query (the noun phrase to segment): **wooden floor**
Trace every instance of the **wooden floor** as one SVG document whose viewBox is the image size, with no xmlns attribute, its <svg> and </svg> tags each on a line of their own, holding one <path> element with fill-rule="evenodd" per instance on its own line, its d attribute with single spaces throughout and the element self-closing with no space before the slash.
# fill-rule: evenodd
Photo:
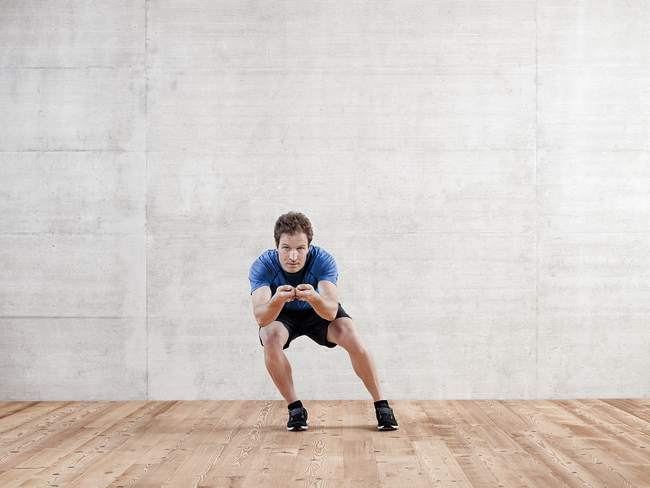
<svg viewBox="0 0 650 488">
<path fill-rule="evenodd" d="M 0 402 L 0 488 L 27 487 L 197 487 L 339 487 L 343 488 L 364 487 L 650 487 L 650 400 L 525 401 L 392 401 L 401 429 L 395 432 L 377 432 L 372 402 L 354 401 L 305 401 L 311 423 L 307 432 L 286 431 L 287 411 L 284 403 L 263 401 L 213 402 Z"/>
</svg>

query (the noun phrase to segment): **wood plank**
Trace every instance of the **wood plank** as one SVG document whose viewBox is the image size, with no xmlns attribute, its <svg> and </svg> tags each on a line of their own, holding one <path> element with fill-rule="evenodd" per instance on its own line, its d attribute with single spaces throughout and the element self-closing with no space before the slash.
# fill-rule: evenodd
<svg viewBox="0 0 650 488">
<path fill-rule="evenodd" d="M 189 457 L 163 486 L 171 488 L 179 487 L 183 481 L 194 475 L 198 486 L 209 474 L 219 470 L 218 463 L 227 459 L 228 447 L 237 453 L 230 465 L 229 477 L 232 478 L 231 483 L 243 478 L 250 466 L 274 411 L 274 406 L 272 402 L 235 402 L 233 409 L 239 412 L 242 421 L 241 436 L 227 429 L 223 431 L 221 422 L 213 422 L 213 428 L 208 432 L 202 433 L 198 430 L 194 439 L 188 440 L 185 448 L 194 450 L 198 455 Z M 224 441 L 224 431 L 230 437 L 230 441 Z"/>
<path fill-rule="evenodd" d="M 288 411 L 284 402 L 277 402 L 273 419 L 263 440 L 263 445 L 257 452 L 256 458 L 250 466 L 249 471 L 241 482 L 243 487 L 262 488 L 285 488 L 290 485 L 297 461 L 299 451 L 304 442 L 304 435 L 308 432 L 293 432 L 287 431 L 286 426 L 288 419 Z M 309 402 L 304 402 L 310 416 L 310 430 L 317 430 L 324 427 L 319 422 L 318 417 L 314 419 L 314 410 Z M 206 481 L 213 481 L 214 484 L 208 486 L 221 486 L 219 474 L 215 469 L 211 479 L 206 477 Z"/>
<path fill-rule="evenodd" d="M 154 428 L 155 424 L 152 423 L 158 414 L 170 408 L 175 402 L 147 402 L 121 421 L 98 434 L 71 453 L 58 460 L 57 465 L 44 470 L 43 474 L 53 472 L 48 484 L 56 484 L 60 486 L 74 486 L 78 478 L 91 479 L 98 476 L 105 477 L 108 470 L 110 475 L 115 476 L 113 469 L 105 469 L 105 464 L 110 464 L 113 456 L 133 457 L 133 452 L 128 449 L 133 446 L 133 439 L 138 439 L 147 428 Z M 90 484 L 85 486 L 103 486 L 100 484 Z"/>
<path fill-rule="evenodd" d="M 157 415 L 152 427 L 143 433 L 141 442 L 144 447 L 138 451 L 142 454 L 138 458 L 132 455 L 129 459 L 132 464 L 125 463 L 126 469 L 110 483 L 106 487 L 139 485 L 146 486 L 161 486 L 163 482 L 171 477 L 185 459 L 192 455 L 192 451 L 185 448 L 187 439 L 197 435 L 197 431 L 204 432 L 206 428 L 210 429 L 210 416 L 215 410 L 220 411 L 230 408 L 232 404 L 228 402 L 192 401 L 188 402 L 176 402 L 172 407 Z"/>
<path fill-rule="evenodd" d="M 642 430 L 650 430 L 650 401 L 646 399 L 645 400 L 637 399 L 617 399 L 615 400 L 601 400 L 601 402 L 607 404 L 636 418 L 642 421 L 642 423 L 636 423 Z"/>
<path fill-rule="evenodd" d="M 151 435 L 156 436 L 158 440 L 150 449 L 140 452 L 140 457 L 134 457 L 132 465 L 107 487 L 130 486 L 137 484 L 145 485 L 153 478 L 161 475 L 156 471 L 165 471 L 169 477 L 176 468 L 174 462 L 169 462 L 170 454 L 175 452 L 190 433 L 199 427 L 202 422 L 208 415 L 218 415 L 232 406 L 229 402 L 178 402 L 168 409 L 155 417 L 155 429 L 151 429 Z"/>
<path fill-rule="evenodd" d="M 106 454 L 93 463 L 95 469 L 86 471 L 66 484 L 67 488 L 82 488 L 92 486 L 106 486 L 119 478 L 134 463 L 133 452 L 145 452 L 152 448 L 160 439 L 162 433 L 157 422 L 159 414 L 168 411 L 176 402 L 163 402 L 153 406 L 152 411 L 148 412 L 147 417 L 148 421 L 142 423 L 138 422 L 131 424 L 129 433 L 122 433 L 122 439 L 115 438 L 113 442 L 105 444 Z M 211 407 L 210 403 L 204 402 L 206 409 Z"/>
<path fill-rule="evenodd" d="M 537 421 L 540 428 L 535 436 L 523 437 L 519 440 L 531 454 L 535 456 L 547 465 L 558 479 L 570 486 L 584 486 L 585 483 L 596 486 L 625 486 L 627 482 L 608 464 L 602 462 L 601 453 L 593 441 L 573 435 L 572 430 L 566 426 L 581 425 L 581 421 L 569 407 L 576 402 L 548 402 L 555 407 L 545 408 L 543 416 L 538 416 Z M 528 408 L 524 402 L 519 402 L 519 410 Z M 561 431 L 558 425 L 562 425 Z"/>
<path fill-rule="evenodd" d="M 342 416 L 343 410 L 341 405 L 335 406 L 333 402 L 315 402 L 309 404 L 310 410 L 310 427 L 308 432 L 303 435 L 303 441 L 297 454 L 294 475 L 298 479 L 314 480 L 329 479 L 334 480 L 343 478 L 344 472 L 343 447 L 343 420 Z"/>
<path fill-rule="evenodd" d="M 492 419 L 499 425 L 501 430 L 512 438 L 520 447 L 516 452 L 509 453 L 506 460 L 511 467 L 521 478 L 532 486 L 560 485 L 575 486 L 583 486 L 577 479 L 562 472 L 558 473 L 554 468 L 552 463 L 542 463 L 539 458 L 531 454 L 525 443 L 520 440 L 536 436 L 536 429 L 540 426 L 539 422 L 533 421 L 530 416 L 516 414 L 510 401 L 495 402 L 491 401 L 484 401 L 491 405 Z"/>
<path fill-rule="evenodd" d="M 650 423 L 642 419 L 639 415 L 644 416 L 643 411 L 637 411 L 637 414 L 633 414 L 621 409 L 617 408 L 608 402 L 592 401 L 588 403 L 583 401 L 576 404 L 580 413 L 587 417 L 590 421 L 607 427 L 611 430 L 617 431 L 618 435 L 624 435 L 634 439 L 635 443 L 650 448 L 648 444 L 648 436 L 650 436 Z"/>
<path fill-rule="evenodd" d="M 31 476 L 20 484 L 12 486 L 12 488 L 34 488 L 64 486 L 66 485 L 57 484 L 59 479 L 64 476 L 64 472 L 59 468 L 47 468 L 42 470 L 38 470 Z M 36 470 L 29 469 L 30 473 Z M 17 469 L 14 471 L 22 471 L 22 469 Z"/>
<path fill-rule="evenodd" d="M 84 416 L 105 407 L 94 404 L 80 403 L 69 403 L 27 422 L 8 430 L 4 431 L 0 440 L 0 448 L 11 450 L 26 450 L 29 445 L 39 442 L 43 437 L 45 432 L 49 430 L 55 431 L 66 427 L 69 423 L 75 423 L 77 414 L 82 410 Z"/>
<path fill-rule="evenodd" d="M 422 469 L 412 444 L 405 433 L 398 431 L 373 432 L 373 445 L 380 481 L 383 487 L 389 488 L 409 488 L 413 486 L 431 487 L 435 486 L 434 481 L 428 471 Z"/>
<path fill-rule="evenodd" d="M 344 468 L 344 477 L 351 479 L 379 478 L 375 451 L 371 435 L 376 426 L 376 417 L 372 423 L 368 420 L 374 417 L 374 411 L 370 411 L 373 405 L 368 402 L 350 401 L 342 401 L 343 415 L 343 446 Z"/>
<path fill-rule="evenodd" d="M 33 428 L 34 424 L 37 424 L 47 418 L 51 412 L 55 412 L 71 404 L 71 402 L 38 402 L 24 409 L 19 410 L 16 414 L 8 416 L 0 420 L 0 449 L 8 442 L 11 442 L 24 432 L 26 432 Z"/>
<path fill-rule="evenodd" d="M 427 441 L 418 440 L 413 442 L 414 452 L 422 470 L 427 472 L 429 477 L 435 487 L 443 487 L 472 488 L 472 484 L 468 480 L 453 454 L 449 450 L 444 442 L 434 439 Z"/>
<path fill-rule="evenodd" d="M 252 462 L 253 454 L 258 451 L 261 441 L 273 419 L 277 407 L 270 402 L 250 402 L 237 402 L 236 407 L 220 420 L 215 433 L 218 437 L 219 444 L 223 449 L 222 453 L 209 468 L 205 475 L 210 476 L 220 475 L 228 477 L 244 477 Z"/>
<path fill-rule="evenodd" d="M 498 477 L 485 465 L 472 445 L 465 436 L 462 429 L 467 423 L 458 418 L 452 401 L 444 401 L 440 403 L 448 416 L 454 425 L 448 425 L 440 426 L 438 430 L 448 448 L 455 458 L 459 466 L 470 483 L 475 487 L 499 487 Z"/>
<path fill-rule="evenodd" d="M 589 423 L 590 433 L 580 432 L 580 438 L 589 439 L 589 443 L 597 449 L 597 454 L 603 465 L 607 467 L 613 475 L 627 481 L 631 485 L 648 482 L 647 472 L 639 474 L 639 468 L 643 471 L 643 466 L 650 466 L 650 439 L 647 435 L 646 423 L 637 418 L 597 400 L 576 401 L 569 407 L 579 416 L 585 419 L 585 423 Z"/>
<path fill-rule="evenodd" d="M 435 425 L 425 410 L 422 406 L 422 402 L 418 401 L 412 401 L 408 402 L 403 401 L 399 402 L 394 402 L 392 405 L 394 409 L 395 415 L 401 430 L 407 434 L 412 441 L 425 441 L 430 439 L 435 433 Z"/>
<path fill-rule="evenodd" d="M 453 416 L 457 419 L 462 437 L 464 438 L 468 449 L 472 451 L 490 475 L 498 484 L 514 488 L 526 486 L 526 481 L 513 471 L 501 453 L 517 453 L 522 451 L 521 447 L 508 436 L 504 434 L 481 408 L 477 403 L 469 401 L 463 402 L 449 402 L 449 408 Z"/>
<path fill-rule="evenodd" d="M 452 420 L 440 416 L 433 420 L 422 404 L 431 402 L 416 402 L 402 402 L 398 403 L 400 416 L 399 420 L 402 424 L 401 430 L 406 433 L 413 446 L 414 453 L 421 470 L 425 472 L 428 480 L 436 486 L 443 487 L 452 486 L 462 488 L 471 488 L 471 484 L 456 461 L 453 455 L 444 443 L 434 439 L 436 430 L 435 422 L 443 422 L 447 425 Z M 441 411 L 438 415 L 444 415 Z"/>
<path fill-rule="evenodd" d="M 137 485 L 148 486 L 167 486 L 184 473 L 190 471 L 198 465 L 207 465 L 208 469 L 223 452 L 245 421 L 243 416 L 251 407 L 243 408 L 242 404 L 249 405 L 253 402 L 207 402 L 213 405 L 208 411 L 198 410 L 187 417 L 183 426 L 179 426 L 178 432 L 164 437 L 153 447 L 151 453 L 137 461 L 138 467 L 126 472 L 110 486 L 121 486 L 135 481 L 132 479 L 126 479 L 126 476 L 137 476 Z M 208 474 L 203 472 L 197 476 L 203 478 Z M 175 435 L 180 433 L 180 438 Z"/>
<path fill-rule="evenodd" d="M 111 402 L 96 402 L 63 421 L 57 422 L 61 424 L 66 423 L 65 428 L 53 429 L 48 429 L 47 434 L 39 442 L 28 449 L 32 456 L 15 467 L 19 468 L 45 468 L 53 465 L 59 460 L 84 444 L 95 436 L 100 434 L 107 426 L 112 425 L 125 416 L 139 408 L 138 402 L 129 402 L 122 405 Z M 111 418 L 110 423 L 106 423 L 105 418 Z"/>
<path fill-rule="evenodd" d="M 30 402 L 8 401 L 0 402 L 0 421 L 5 418 L 9 416 L 15 416 L 19 412 L 27 409 L 38 404 L 40 402 Z M 2 431 L 1 422 L 0 424 L 0 432 Z"/>
<path fill-rule="evenodd" d="M 143 407 L 147 404 L 147 402 L 141 401 L 132 401 L 128 402 L 110 402 L 109 405 L 111 407 L 94 416 L 94 418 L 83 427 L 91 429 L 99 429 L 104 430 L 114 426 L 114 425 Z"/>
<path fill-rule="evenodd" d="M 0 472 L 0 486 L 3 488 L 15 488 L 28 481 L 38 476 L 39 469 L 12 469 Z"/>
<path fill-rule="evenodd" d="M 94 403 L 75 402 L 64 406 L 58 409 L 49 412 L 47 416 L 42 416 L 30 422 L 10 430 L 2 446 L 5 451 L 4 455 L 0 455 L 0 470 L 8 469 L 16 467 L 39 467 L 27 462 L 41 451 L 55 447 L 63 438 L 73 437 L 75 432 L 82 428 L 84 420 L 96 413 L 107 408 L 106 404 L 100 402 Z"/>
</svg>

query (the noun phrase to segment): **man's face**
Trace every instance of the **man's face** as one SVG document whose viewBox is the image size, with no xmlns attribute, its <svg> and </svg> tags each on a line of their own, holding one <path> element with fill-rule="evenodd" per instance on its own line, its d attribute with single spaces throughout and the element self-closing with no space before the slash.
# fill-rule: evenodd
<svg viewBox="0 0 650 488">
<path fill-rule="evenodd" d="M 309 249 L 309 244 L 305 233 L 300 232 L 294 235 L 287 234 L 285 233 L 281 235 L 277 248 L 279 256 L 279 260 L 284 270 L 290 273 L 297 273 L 303 268 Z"/>
</svg>

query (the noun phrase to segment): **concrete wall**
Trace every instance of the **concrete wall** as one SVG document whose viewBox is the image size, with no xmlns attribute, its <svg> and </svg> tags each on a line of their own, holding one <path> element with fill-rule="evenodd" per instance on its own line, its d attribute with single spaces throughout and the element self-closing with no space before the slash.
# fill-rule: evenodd
<svg viewBox="0 0 650 488">
<path fill-rule="evenodd" d="M 339 297 L 373 351 L 389 398 L 647 397 L 650 393 L 650 106 L 650 10 L 642 0 L 346 1 L 64 0 L 4 1 L 0 12 L 0 400 L 101 399 L 280 399 L 264 368 L 249 296 L 248 267 L 260 253 L 272 246 L 272 224 L 279 214 L 294 209 L 308 214 L 315 227 L 315 243 L 333 253 L 340 267 Z M 288 351 L 302 399 L 369 398 L 341 349 L 324 350 L 302 339 Z"/>
</svg>

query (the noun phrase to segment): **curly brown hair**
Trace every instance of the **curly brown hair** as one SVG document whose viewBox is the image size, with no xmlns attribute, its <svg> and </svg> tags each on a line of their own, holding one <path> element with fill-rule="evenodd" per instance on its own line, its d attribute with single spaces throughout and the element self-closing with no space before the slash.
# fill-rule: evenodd
<svg viewBox="0 0 650 488">
<path fill-rule="evenodd" d="M 275 223 L 274 234 L 276 245 L 278 245 L 282 234 L 295 235 L 302 232 L 306 235 L 309 244 L 310 246 L 313 236 L 313 230 L 309 219 L 304 214 L 297 212 L 289 212 L 280 216 Z"/>
</svg>

